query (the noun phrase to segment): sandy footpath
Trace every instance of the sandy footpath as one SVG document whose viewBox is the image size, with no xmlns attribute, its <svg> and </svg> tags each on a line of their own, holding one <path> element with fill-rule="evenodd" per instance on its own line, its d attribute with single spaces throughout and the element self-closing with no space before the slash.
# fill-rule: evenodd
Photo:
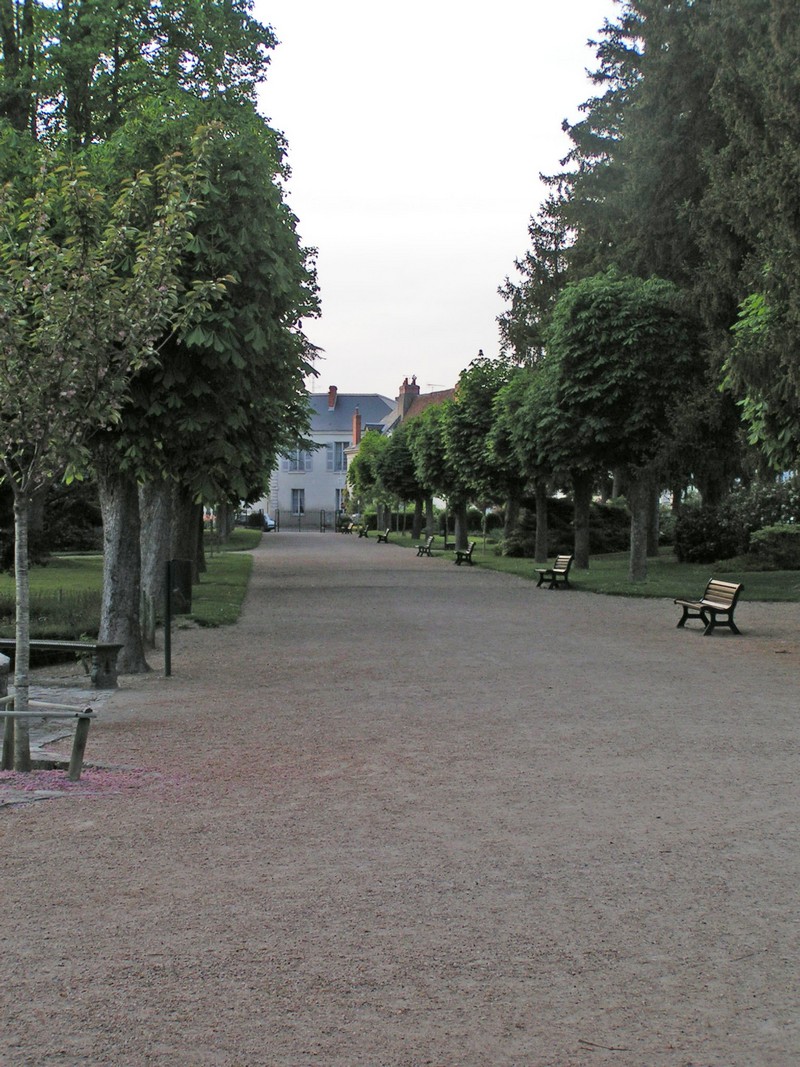
<svg viewBox="0 0 800 1067">
<path fill-rule="evenodd" d="M 800 610 L 795 606 L 739 602 L 740 638 L 723 630 L 703 639 L 698 623 L 676 630 L 678 611 L 669 601 L 635 601 L 535 588 L 533 583 L 342 535 L 280 533 L 262 539 L 243 616 L 238 627 L 175 633 L 172 676 L 125 677 L 93 725 L 86 757 L 100 765 L 59 798 L 0 807 L 0 1067 L 111 1065 L 115 1067 L 423 1067 L 600 1067 L 790 1067 L 800 1063 L 800 884 L 797 679 L 800 662 Z"/>
</svg>

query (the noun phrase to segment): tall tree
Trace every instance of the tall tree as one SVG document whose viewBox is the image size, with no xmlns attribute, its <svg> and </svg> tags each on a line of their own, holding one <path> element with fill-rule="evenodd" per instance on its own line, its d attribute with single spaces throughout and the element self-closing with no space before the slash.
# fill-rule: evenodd
<svg viewBox="0 0 800 1067">
<path fill-rule="evenodd" d="M 152 175 L 142 174 L 113 201 L 91 183 L 89 173 L 62 152 L 38 149 L 36 176 L 5 183 L 0 193 L 0 464 L 14 493 L 15 523 L 16 623 L 15 710 L 26 711 L 28 698 L 29 626 L 28 521 L 33 496 L 52 480 L 85 467 L 89 438 L 118 422 L 131 376 L 154 357 L 156 343 L 168 332 L 178 313 L 178 259 L 185 241 L 192 205 L 187 171 L 172 160 Z M 29 769 L 27 730 L 19 728 L 14 760 L 21 769 Z M 148 189 L 152 181 L 160 191 L 153 206 Z"/>
<path fill-rule="evenodd" d="M 549 342 L 549 356 L 557 365 L 554 413 L 558 420 L 549 446 L 552 460 L 560 466 L 623 468 L 628 475 L 631 513 L 631 580 L 640 581 L 646 577 L 648 492 L 664 458 L 665 444 L 672 436 L 673 413 L 696 372 L 696 327 L 678 288 L 662 279 L 641 280 L 608 272 L 568 285 L 556 305 Z"/>
</svg>

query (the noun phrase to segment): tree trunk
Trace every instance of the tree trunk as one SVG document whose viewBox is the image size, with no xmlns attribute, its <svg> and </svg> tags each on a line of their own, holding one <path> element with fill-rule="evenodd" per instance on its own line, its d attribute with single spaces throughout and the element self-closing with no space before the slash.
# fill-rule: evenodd
<svg viewBox="0 0 800 1067">
<path fill-rule="evenodd" d="M 466 550 L 468 546 L 467 515 L 467 505 L 466 501 L 453 502 L 454 526 L 454 533 L 456 550 Z"/>
<path fill-rule="evenodd" d="M 648 477 L 637 476 L 629 482 L 627 495 L 631 518 L 629 576 L 630 582 L 644 582 L 647 577 L 647 545 L 648 521 L 652 487 Z"/>
<path fill-rule="evenodd" d="M 433 502 L 432 496 L 425 499 L 425 522 L 426 538 L 435 535 L 435 520 Z"/>
<path fill-rule="evenodd" d="M 164 606 L 166 599 L 166 570 L 171 544 L 172 508 L 172 483 L 163 480 L 142 485 L 139 490 L 139 501 L 141 525 L 140 545 L 141 557 L 142 615 L 142 630 L 145 647 L 155 648 L 155 629 L 159 609 Z"/>
<path fill-rule="evenodd" d="M 15 492 L 14 501 L 15 535 L 15 592 L 16 596 L 15 653 L 15 666 L 14 677 L 15 695 L 14 710 L 27 712 L 29 703 L 30 625 L 30 584 L 28 546 L 28 527 L 31 498 L 26 494 Z M 31 764 L 28 720 L 16 719 L 14 725 L 14 769 L 27 772 L 31 770 Z"/>
<path fill-rule="evenodd" d="M 588 569 L 590 556 L 590 511 L 594 478 L 590 473 L 581 472 L 572 474 L 574 517 L 574 564 L 577 569 Z"/>
<path fill-rule="evenodd" d="M 660 490 L 657 482 L 650 480 L 648 487 L 648 512 L 647 535 L 647 557 L 656 559 L 659 555 L 660 525 Z"/>
<path fill-rule="evenodd" d="M 230 505 L 220 505 L 216 510 L 216 531 L 220 544 L 226 543 L 230 538 L 233 525 L 233 511 Z"/>
<path fill-rule="evenodd" d="M 423 524 L 423 501 L 421 497 L 417 497 L 414 502 L 414 510 L 412 528 L 412 537 L 415 541 L 421 539 Z"/>
<path fill-rule="evenodd" d="M 174 494 L 172 558 L 189 560 L 191 564 L 192 579 L 193 585 L 199 580 L 200 566 L 198 529 L 202 522 L 202 506 L 194 504 L 192 492 L 183 487 L 177 487 Z M 198 524 L 198 511 L 201 519 Z"/>
<path fill-rule="evenodd" d="M 516 492 L 509 495 L 506 501 L 504 521 L 503 538 L 506 545 L 514 534 L 518 526 L 521 506 L 519 496 Z"/>
<path fill-rule="evenodd" d="M 548 557 L 549 526 L 548 519 L 548 483 L 543 479 L 536 479 L 534 486 L 536 510 L 535 553 L 535 561 L 546 565 Z"/>
<path fill-rule="evenodd" d="M 101 462 L 98 466 L 98 484 L 103 524 L 104 558 L 100 632 L 100 641 L 123 644 L 117 661 L 120 673 L 144 673 L 150 669 L 145 658 L 140 625 L 141 572 L 139 499 L 137 485 L 130 476 L 113 470 Z"/>
</svg>

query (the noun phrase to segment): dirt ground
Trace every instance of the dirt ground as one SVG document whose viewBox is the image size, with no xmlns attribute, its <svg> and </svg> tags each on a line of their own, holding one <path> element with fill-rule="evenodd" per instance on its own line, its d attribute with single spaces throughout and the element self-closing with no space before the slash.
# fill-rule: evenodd
<svg viewBox="0 0 800 1067">
<path fill-rule="evenodd" d="M 2 921 L 0 925 L 0 1065 L 16 1065 L 422 1067 L 601 1067 L 763 1067 L 800 1065 L 797 673 L 800 654 L 799 607 L 739 602 L 740 638 L 723 630 L 705 639 L 697 622 L 676 630 L 678 611 L 669 601 L 635 601 L 535 588 L 533 583 L 342 535 L 281 534 L 263 537 L 242 619 L 238 627 L 175 633 L 172 676 L 129 677 L 102 705 L 86 754 L 95 764 L 73 788 L 55 771 L 39 778 L 64 796 L 0 808 Z M 0 801 L 14 797 L 10 775 L 2 775 Z"/>
</svg>

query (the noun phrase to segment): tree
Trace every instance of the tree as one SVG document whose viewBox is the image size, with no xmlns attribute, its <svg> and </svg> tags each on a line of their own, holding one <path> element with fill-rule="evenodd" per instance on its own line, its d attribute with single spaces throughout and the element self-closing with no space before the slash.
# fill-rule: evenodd
<svg viewBox="0 0 800 1067">
<path fill-rule="evenodd" d="M 469 488 L 471 496 L 485 505 L 489 503 L 505 504 L 507 538 L 517 521 L 520 498 L 524 483 L 518 463 L 510 457 L 508 462 L 488 445 L 494 421 L 494 400 L 513 373 L 513 366 L 502 360 L 485 358 L 481 352 L 460 375 L 445 425 L 445 442 L 449 461 L 462 483 Z"/>
<path fill-rule="evenodd" d="M 402 424 L 386 438 L 386 443 L 375 459 L 375 469 L 378 481 L 385 491 L 403 501 L 413 500 L 415 506 L 412 533 L 412 537 L 419 539 L 421 534 L 423 505 L 426 493 L 418 478 L 409 439 L 408 424 Z"/>
<path fill-rule="evenodd" d="M 704 53 L 716 72 L 710 103 L 724 125 L 727 139 L 709 158 L 709 184 L 701 218 L 703 246 L 709 260 L 709 277 L 730 296 L 726 328 L 739 321 L 732 334 L 727 328 L 714 335 L 720 360 L 727 360 L 727 383 L 741 403 L 753 443 L 759 446 L 773 465 L 794 468 L 800 448 L 800 374 L 798 356 L 800 308 L 797 279 L 800 268 L 800 148 L 797 133 L 800 123 L 800 34 L 796 5 L 787 0 L 734 0 L 713 6 L 708 32 L 701 38 Z"/>
<path fill-rule="evenodd" d="M 28 517 L 33 495 L 66 471 L 73 476 L 86 465 L 88 439 L 118 422 L 132 374 L 154 358 L 156 343 L 176 322 L 178 288 L 177 265 L 193 210 L 189 169 L 170 159 L 150 175 L 142 173 L 113 200 L 91 183 L 87 170 L 62 152 L 40 148 L 36 152 L 37 173 L 32 182 L 26 173 L 17 184 L 7 181 L 0 194 L 0 463 L 14 494 L 16 599 L 15 710 L 26 711 L 28 698 L 29 626 Z M 27 729 L 18 729 L 14 760 L 19 769 L 29 769 Z M 153 182 L 160 190 L 151 215 L 149 189 Z M 198 289 L 184 313 L 201 297 Z"/>
<path fill-rule="evenodd" d="M 672 415 L 697 370 L 695 325 L 678 288 L 661 279 L 628 278 L 611 271 L 567 285 L 556 306 L 549 338 L 548 357 L 556 362 L 556 385 L 550 417 L 553 422 L 547 450 L 554 465 L 587 471 L 601 467 L 624 469 L 629 479 L 631 518 L 631 581 L 646 578 L 647 520 L 649 496 L 672 431 Z"/>
<path fill-rule="evenodd" d="M 446 400 L 440 404 L 430 406 L 413 420 L 410 444 L 418 480 L 423 485 L 429 487 L 431 492 L 447 499 L 454 513 L 456 548 L 467 549 L 467 505 L 470 494 L 470 486 L 463 479 L 454 464 L 447 446 L 447 425 L 453 400 Z"/>
<path fill-rule="evenodd" d="M 0 0 L 0 115 L 18 129 L 52 138 L 66 136 L 74 149 L 108 139 L 145 100 L 156 98 L 165 103 L 177 93 L 205 99 L 224 98 L 227 104 L 253 100 L 256 86 L 265 79 L 269 53 L 276 43 L 272 30 L 252 17 L 252 0 L 164 0 L 155 6 L 147 0 L 128 0 L 124 3 L 99 0 Z"/>
<path fill-rule="evenodd" d="M 311 349 L 300 326 L 303 318 L 317 313 L 316 283 L 309 252 L 299 244 L 295 219 L 285 206 L 279 181 L 283 166 L 280 146 L 270 128 L 247 107 L 232 109 L 229 123 L 219 127 L 207 150 L 208 181 L 182 268 L 187 278 L 224 276 L 230 279 L 225 299 L 194 319 L 191 328 L 175 334 L 162 349 L 160 361 L 132 379 L 130 402 L 116 434 L 98 457 L 98 474 L 104 501 L 104 525 L 129 532 L 140 522 L 137 485 L 145 488 L 145 517 L 154 516 L 142 539 L 146 595 L 151 602 L 162 603 L 165 563 L 170 553 L 196 562 L 200 502 L 222 504 L 259 495 L 279 452 L 295 443 L 308 428 L 308 408 L 303 378 L 310 372 Z M 110 141 L 101 154 L 114 171 L 126 172 L 136 161 L 185 144 L 195 124 L 209 109 L 187 101 L 182 114 L 143 115 Z M 102 621 L 104 639 L 125 643 L 127 659 L 139 669 L 146 669 L 143 649 L 137 641 L 139 598 L 134 596 L 136 557 L 119 564 L 127 543 L 116 540 L 108 546 L 107 584 L 119 587 Z"/>
</svg>

